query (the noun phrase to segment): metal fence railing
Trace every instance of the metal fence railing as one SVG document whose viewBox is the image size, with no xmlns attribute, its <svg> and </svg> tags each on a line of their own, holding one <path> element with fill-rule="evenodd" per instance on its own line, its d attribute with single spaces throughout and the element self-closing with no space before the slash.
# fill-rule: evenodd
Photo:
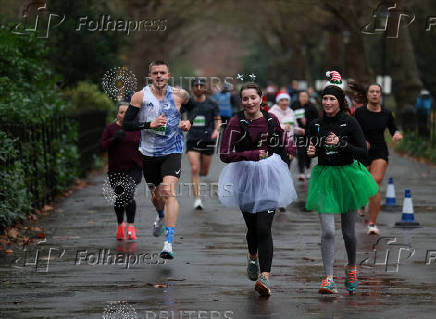
<svg viewBox="0 0 436 319">
<path fill-rule="evenodd" d="M 17 156 L 8 156 L 6 161 L 0 162 L 0 170 L 7 169 L 14 161 L 19 161 L 24 171 L 26 188 L 32 196 L 32 208 L 40 208 L 54 200 L 58 190 L 58 175 L 59 163 L 67 159 L 59 157 L 66 156 L 60 152 L 62 143 L 73 142 L 77 148 L 80 157 L 77 163 L 70 163 L 78 167 L 78 176 L 84 176 L 93 166 L 95 155 L 99 154 L 99 142 L 106 123 L 106 112 L 98 111 L 70 117 L 64 116 L 58 116 L 47 119 L 37 124 L 31 124 L 0 122 L 0 130 L 6 132 L 7 136 L 18 140 L 15 144 L 18 151 Z M 71 142 L 67 136 L 72 124 L 77 130 L 76 140 Z"/>
<path fill-rule="evenodd" d="M 54 117 L 37 124 L 8 123 L 0 122 L 0 130 L 6 132 L 9 137 L 18 139 L 16 146 L 18 150 L 18 154 L 15 158 L 9 157 L 7 161 L 0 165 L 9 165 L 14 161 L 20 161 L 24 170 L 26 187 L 32 195 L 32 199 L 33 207 L 40 208 L 47 203 L 53 200 L 56 194 L 57 176 L 56 172 L 57 166 L 57 161 L 56 157 L 58 153 L 61 133 L 65 131 L 65 127 L 69 119 L 65 117 Z"/>
</svg>

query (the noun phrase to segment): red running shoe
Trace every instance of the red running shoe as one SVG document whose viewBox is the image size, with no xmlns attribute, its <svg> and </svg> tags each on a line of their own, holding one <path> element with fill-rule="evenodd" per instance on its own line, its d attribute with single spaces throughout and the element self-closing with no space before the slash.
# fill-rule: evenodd
<svg viewBox="0 0 436 319">
<path fill-rule="evenodd" d="M 129 240 L 135 240 L 137 239 L 135 227 L 133 226 L 128 226 L 127 231 L 127 236 Z"/>
<path fill-rule="evenodd" d="M 124 222 L 120 225 L 118 225 L 116 235 L 116 239 L 119 240 L 125 240 L 126 238 L 125 232 L 126 226 L 126 225 Z"/>
</svg>

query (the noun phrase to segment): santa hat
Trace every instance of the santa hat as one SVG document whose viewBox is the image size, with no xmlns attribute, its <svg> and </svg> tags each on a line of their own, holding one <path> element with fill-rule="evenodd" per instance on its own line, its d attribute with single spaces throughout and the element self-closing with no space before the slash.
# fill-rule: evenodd
<svg viewBox="0 0 436 319">
<path fill-rule="evenodd" d="M 321 94 L 322 98 L 325 95 L 334 95 L 337 99 L 341 107 L 342 108 L 343 108 L 345 100 L 344 86 L 341 77 L 340 73 L 336 71 L 327 71 L 326 75 L 329 81 L 328 81 Z"/>
<path fill-rule="evenodd" d="M 285 92 L 281 92 L 283 93 L 279 93 L 276 97 L 276 103 L 277 103 L 282 99 L 288 99 L 289 101 L 290 102 L 291 102 L 291 98 L 290 95 Z"/>
<path fill-rule="evenodd" d="M 326 74 L 328 81 L 325 86 L 326 87 L 332 85 L 336 86 L 344 90 L 344 84 L 342 80 L 342 78 L 339 72 L 335 71 L 327 71 Z"/>
</svg>

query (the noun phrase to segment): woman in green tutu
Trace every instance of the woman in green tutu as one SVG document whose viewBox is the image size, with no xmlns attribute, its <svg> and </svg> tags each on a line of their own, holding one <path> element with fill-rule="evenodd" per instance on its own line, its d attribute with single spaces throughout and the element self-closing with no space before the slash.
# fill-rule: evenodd
<svg viewBox="0 0 436 319">
<path fill-rule="evenodd" d="M 357 288 L 355 218 L 357 210 L 368 202 L 369 198 L 375 195 L 378 190 L 378 186 L 365 167 L 356 160 L 365 156 L 367 151 L 364 135 L 357 121 L 343 112 L 347 109 L 340 73 L 332 71 L 326 73 L 329 81 L 322 94 L 323 117 L 315 120 L 310 124 L 306 134 L 309 142 L 307 154 L 312 157 L 318 156 L 318 165 L 314 167 L 309 184 L 306 209 L 319 212 L 322 233 L 321 242 L 321 251 L 324 265 L 325 277 L 321 284 L 320 293 L 338 293 L 333 277 L 333 268 L 335 252 L 335 225 L 334 216 L 340 213 L 343 238 L 348 258 L 348 264 L 345 270 L 345 287 L 351 294 Z"/>
</svg>

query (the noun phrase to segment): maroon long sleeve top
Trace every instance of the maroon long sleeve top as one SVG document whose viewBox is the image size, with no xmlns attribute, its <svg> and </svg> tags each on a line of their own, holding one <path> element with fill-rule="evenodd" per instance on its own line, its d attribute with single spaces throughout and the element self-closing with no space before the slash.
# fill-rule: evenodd
<svg viewBox="0 0 436 319">
<path fill-rule="evenodd" d="M 108 151 L 108 170 L 111 172 L 122 171 L 131 169 L 135 167 L 142 168 L 142 156 L 138 149 L 139 147 L 140 131 L 126 131 L 122 139 L 114 140 L 113 138 L 115 135 L 122 127 L 114 123 L 112 123 L 107 125 L 102 135 L 100 143 L 100 149 L 103 151 Z"/>
<path fill-rule="evenodd" d="M 267 145 L 268 127 L 267 121 L 263 116 L 257 119 L 248 121 L 248 132 L 252 141 L 255 142 L 256 148 L 248 149 L 244 149 L 242 144 L 240 142 L 243 132 L 239 122 L 239 118 L 235 116 L 230 119 L 223 136 L 220 149 L 220 158 L 223 162 L 227 163 L 241 161 L 259 161 L 259 151 L 268 149 Z M 271 114 L 274 120 L 275 130 L 280 136 L 280 140 L 289 154 L 295 155 L 296 151 L 294 141 L 288 137 L 284 130 L 280 127 L 280 123 L 278 119 L 275 115 Z M 269 154 L 270 157 L 273 154 Z"/>
</svg>

